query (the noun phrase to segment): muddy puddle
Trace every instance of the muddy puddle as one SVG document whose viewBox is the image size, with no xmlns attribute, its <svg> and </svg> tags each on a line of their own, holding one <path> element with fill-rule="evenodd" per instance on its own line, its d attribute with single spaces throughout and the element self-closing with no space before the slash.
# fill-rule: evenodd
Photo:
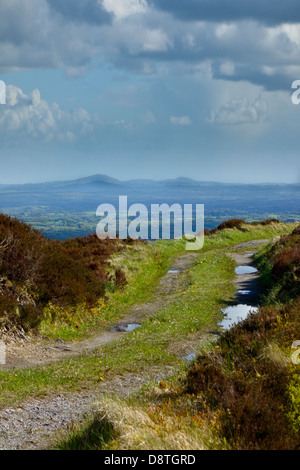
<svg viewBox="0 0 300 470">
<path fill-rule="evenodd" d="M 130 332 L 142 326 L 138 323 L 133 323 L 131 324 L 122 324 L 114 325 L 111 329 L 112 332 Z"/>
<path fill-rule="evenodd" d="M 251 266 L 246 265 L 242 265 L 235 268 L 235 270 L 236 274 L 240 275 L 249 274 L 253 274 L 258 272 L 259 271 L 255 268 Z"/>
<path fill-rule="evenodd" d="M 223 330 L 227 330 L 229 329 L 238 323 L 246 319 L 250 313 L 256 313 L 258 310 L 258 308 L 250 305 L 244 304 L 237 304 L 239 305 L 230 306 L 223 310 L 224 316 L 223 320 L 220 322 L 220 326 Z"/>
<path fill-rule="evenodd" d="M 224 317 L 219 325 L 223 330 L 227 330 L 231 328 L 235 325 L 244 320 L 248 317 L 250 313 L 257 313 L 258 309 L 256 306 L 250 304 L 251 300 L 256 300 L 251 297 L 255 297 L 255 292 L 257 289 L 257 276 L 248 276 L 248 280 L 244 284 L 250 287 L 251 285 L 251 289 L 239 289 L 236 291 L 237 297 L 240 301 L 237 305 L 229 306 L 223 310 Z M 257 269 L 246 262 L 245 264 L 241 264 L 235 268 L 235 272 L 238 276 L 253 275 L 258 273 Z M 253 253 L 245 253 L 244 256 L 249 259 L 253 256 Z M 244 303 L 240 298 L 245 298 Z"/>
<path fill-rule="evenodd" d="M 181 359 L 183 359 L 189 361 L 194 361 L 196 359 L 197 355 L 195 352 L 191 352 L 193 353 L 190 353 L 186 355 L 181 357 Z"/>
<path fill-rule="evenodd" d="M 237 291 L 238 295 L 251 295 L 253 292 L 254 291 L 248 290 L 239 290 Z"/>
</svg>

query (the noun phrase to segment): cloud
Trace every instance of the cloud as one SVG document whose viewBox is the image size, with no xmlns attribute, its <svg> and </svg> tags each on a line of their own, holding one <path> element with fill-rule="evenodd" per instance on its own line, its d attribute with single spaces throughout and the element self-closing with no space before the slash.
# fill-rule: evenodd
<svg viewBox="0 0 300 470">
<path fill-rule="evenodd" d="M 103 0 L 103 5 L 107 12 L 112 12 L 117 19 L 123 19 L 136 14 L 145 12 L 147 8 L 147 2 L 144 0 Z"/>
<path fill-rule="evenodd" d="M 266 27 L 258 23 L 244 22 L 228 25 L 221 23 L 192 23 L 186 24 L 178 21 L 175 26 L 170 24 L 166 29 L 172 46 L 163 52 L 155 52 L 151 54 L 139 53 L 140 57 L 152 58 L 158 62 L 176 65 L 180 64 L 191 74 L 193 69 L 197 71 L 202 64 L 208 64 L 213 78 L 234 81 L 248 81 L 253 84 L 260 85 L 269 90 L 289 90 L 291 82 L 297 77 L 298 58 L 300 54 L 300 25 L 293 25 L 283 24 L 279 26 Z"/>
<path fill-rule="evenodd" d="M 48 68 L 81 67 L 89 62 L 91 58 L 96 54 L 97 50 L 93 44 L 95 32 L 99 27 L 83 22 L 70 22 L 72 15 L 68 17 L 59 14 L 44 0 L 1 0 L 0 7 L 0 72 L 32 68 Z M 73 4 L 80 4 L 77 0 Z"/>
<path fill-rule="evenodd" d="M 270 0 L 190 0 L 187 2 L 180 0 L 152 0 L 148 2 L 158 9 L 168 12 L 181 19 L 188 21 L 202 21 L 223 22 L 247 20 L 253 20 L 272 25 L 284 23 L 296 23 L 300 22 L 300 12 L 298 0 L 285 0 L 285 2 L 273 2 L 270 5 Z"/>
<path fill-rule="evenodd" d="M 149 110 L 148 110 L 143 117 L 143 121 L 147 124 L 154 124 L 156 121 L 155 115 Z"/>
<path fill-rule="evenodd" d="M 122 119 L 123 120 L 117 120 L 113 123 L 113 127 L 114 126 L 121 129 L 128 130 L 133 130 L 133 126 L 131 122 L 126 122 L 126 121 Z"/>
<path fill-rule="evenodd" d="M 50 104 L 41 98 L 40 93 L 38 89 L 33 90 L 31 94 L 26 96 L 20 88 L 11 85 L 7 85 L 6 90 L 6 105 L 0 107 L 0 133 L 2 142 L 6 140 L 13 142 L 27 140 L 37 140 L 47 142 L 53 141 L 70 142 L 74 141 L 80 136 L 85 136 L 93 130 L 92 119 L 89 113 L 83 109 L 79 109 L 72 111 L 64 111 L 55 103 Z"/>
<path fill-rule="evenodd" d="M 106 8 L 104 7 L 102 2 L 98 0 L 82 0 L 78 1 L 70 0 L 47 0 L 48 5 L 54 10 L 58 13 L 62 15 L 66 20 L 70 21 L 83 22 L 100 25 L 105 24 L 109 24 L 112 20 L 112 16 Z"/>
<path fill-rule="evenodd" d="M 5 81 L 4 83 L 1 79 L 0 82 L 0 105 L 6 104 L 6 88 Z"/>
<path fill-rule="evenodd" d="M 188 126 L 192 124 L 192 123 L 191 119 L 187 116 L 178 117 L 172 116 L 170 119 L 171 124 L 175 125 L 184 126 Z"/>
<path fill-rule="evenodd" d="M 299 63 L 300 49 L 300 21 L 300 10 L 296 1 L 276 2 L 270 7 L 269 0 L 191 0 L 187 2 L 178 0 L 75 0 L 0 0 L 0 73 L 23 69 L 64 69 L 68 76 L 76 78 L 84 75 L 91 63 L 111 64 L 117 68 L 136 73 L 154 75 L 171 72 L 178 67 L 190 74 L 198 73 L 203 64 L 208 64 L 213 78 L 234 81 L 248 81 L 269 90 L 282 89 L 288 90 L 292 81 L 297 78 L 295 71 Z"/>
<path fill-rule="evenodd" d="M 211 111 L 207 117 L 207 121 L 212 124 L 227 125 L 231 125 L 248 124 L 250 123 L 257 124 L 261 122 L 266 119 L 267 113 L 267 105 L 265 101 L 259 96 L 254 102 L 250 102 L 247 98 L 232 99 L 228 104 Z"/>
<path fill-rule="evenodd" d="M 94 60 L 118 63 L 128 66 L 130 59 L 143 52 L 152 53 L 156 51 L 165 51 L 173 44 L 164 29 L 156 25 L 148 25 L 148 16 L 144 17 L 145 2 L 137 0 L 107 0 L 103 2 L 99 0 L 66 0 L 62 1 L 54 0 L 0 0 L 0 73 L 23 69 L 51 68 L 55 69 L 64 68 L 69 76 L 82 76 L 85 72 L 86 67 Z M 141 15 L 141 22 L 136 16 Z"/>
</svg>

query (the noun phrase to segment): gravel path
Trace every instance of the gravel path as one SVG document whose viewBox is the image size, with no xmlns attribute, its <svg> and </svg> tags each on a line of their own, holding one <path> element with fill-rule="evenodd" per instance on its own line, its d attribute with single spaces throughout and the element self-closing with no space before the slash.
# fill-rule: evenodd
<svg viewBox="0 0 300 470">
<path fill-rule="evenodd" d="M 73 422 L 78 421 L 90 411 L 92 404 L 93 396 L 89 393 L 83 393 L 68 397 L 59 395 L 47 400 L 34 400 L 17 408 L 9 408 L 5 409 L 0 412 L 0 427 L 1 431 L 0 440 L 0 450 L 20 450 L 39 449 L 47 447 L 49 441 L 52 441 L 55 434 L 58 430 L 65 429 Z"/>
<path fill-rule="evenodd" d="M 128 396 L 150 380 L 159 380 L 173 371 L 169 368 L 162 371 L 153 372 L 152 376 L 133 374 L 127 374 L 126 376 L 116 377 L 106 384 L 102 384 L 96 388 L 78 393 L 66 394 L 59 394 L 49 398 L 39 399 L 32 399 L 15 408 L 6 408 L 0 411 L 0 450 L 38 450 L 42 449 L 53 448 L 56 442 L 63 436 L 63 432 L 68 430 L 75 423 L 79 423 L 86 418 L 96 412 L 94 404 L 103 393 L 116 393 L 121 396 Z"/>
</svg>

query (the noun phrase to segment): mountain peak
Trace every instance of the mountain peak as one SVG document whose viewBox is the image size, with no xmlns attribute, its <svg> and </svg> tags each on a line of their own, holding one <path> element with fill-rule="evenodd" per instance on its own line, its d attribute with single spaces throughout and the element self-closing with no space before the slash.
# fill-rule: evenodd
<svg viewBox="0 0 300 470">
<path fill-rule="evenodd" d="M 120 183 L 120 181 L 116 179 L 106 175 L 102 174 L 97 174 L 87 177 L 80 178 L 74 181 L 75 182 L 79 184 L 98 183 L 121 184 Z"/>
</svg>

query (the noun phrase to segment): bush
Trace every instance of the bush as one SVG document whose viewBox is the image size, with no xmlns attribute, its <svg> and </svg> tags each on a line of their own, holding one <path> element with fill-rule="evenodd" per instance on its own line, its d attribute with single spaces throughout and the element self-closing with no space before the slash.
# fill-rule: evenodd
<svg viewBox="0 0 300 470">
<path fill-rule="evenodd" d="M 0 286 L 0 317 L 13 320 L 26 328 L 36 326 L 41 316 L 42 309 L 50 302 L 59 306 L 75 306 L 81 302 L 89 306 L 94 306 L 100 297 L 104 297 L 106 282 L 115 283 L 116 287 L 121 287 L 127 282 L 124 274 L 120 268 L 112 279 L 108 279 L 107 268 L 107 261 L 112 254 L 124 250 L 128 246 L 141 241 L 99 240 L 96 235 L 71 239 L 64 241 L 46 239 L 41 233 L 16 219 L 0 214 L 0 275 L 4 281 Z M 26 301 L 22 303 L 18 300 L 21 293 Z"/>
<path fill-rule="evenodd" d="M 255 221 L 250 223 L 250 224 L 255 226 L 256 225 L 261 225 L 265 226 L 273 224 L 277 224 L 281 222 L 277 219 L 271 218 L 272 219 L 267 219 L 260 221 Z"/>
<path fill-rule="evenodd" d="M 275 359 L 268 351 L 269 344 L 277 343 L 280 351 L 290 347 L 295 337 L 300 337 L 300 298 L 292 304 L 288 304 L 281 307 L 265 307 L 224 334 L 212 352 L 199 356 L 184 380 L 184 394 L 195 394 L 199 410 L 203 411 L 203 404 L 209 408 L 207 412 L 218 412 L 221 434 L 234 449 L 260 450 L 295 449 L 299 448 L 298 422 L 300 414 L 298 393 L 295 386 L 297 382 L 293 371 L 281 357 Z"/>
<path fill-rule="evenodd" d="M 229 220 L 222 222 L 219 226 L 214 229 L 213 229 L 209 232 L 214 233 L 215 233 L 222 230 L 235 228 L 240 229 L 243 224 L 244 226 L 245 222 L 245 221 L 241 219 L 229 219 Z"/>
<path fill-rule="evenodd" d="M 300 225 L 297 227 L 296 227 L 292 233 L 292 235 L 300 235 Z"/>
</svg>

